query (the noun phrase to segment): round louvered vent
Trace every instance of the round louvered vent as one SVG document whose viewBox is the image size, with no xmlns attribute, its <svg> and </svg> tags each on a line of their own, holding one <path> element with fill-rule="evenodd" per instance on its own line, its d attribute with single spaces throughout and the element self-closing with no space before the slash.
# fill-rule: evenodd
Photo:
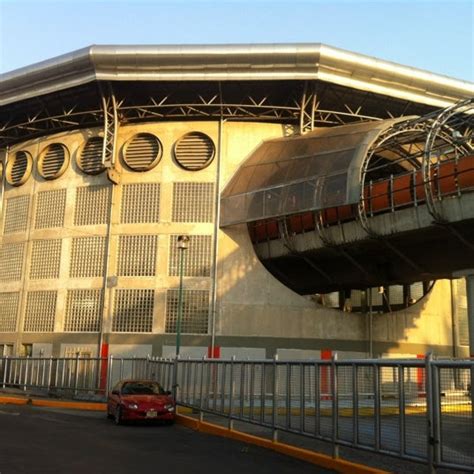
<svg viewBox="0 0 474 474">
<path fill-rule="evenodd" d="M 190 132 L 185 135 L 176 143 L 174 152 L 175 158 L 179 165 L 185 169 L 190 170 L 200 170 L 208 166 L 212 161 L 215 154 L 215 147 L 211 138 L 205 134 L 200 132 Z"/>
<path fill-rule="evenodd" d="M 93 175 L 101 173 L 105 168 L 102 163 L 103 141 L 103 137 L 92 137 L 87 141 L 79 155 L 77 163 L 80 168 L 84 173 Z"/>
<path fill-rule="evenodd" d="M 157 137 L 148 133 L 139 133 L 131 138 L 124 146 L 123 155 L 124 161 L 129 168 L 135 171 L 147 171 L 157 165 L 162 155 L 162 147 L 161 143 Z"/>
<path fill-rule="evenodd" d="M 62 144 L 58 143 L 54 143 L 47 146 L 40 155 L 38 162 L 38 167 L 40 175 L 45 179 L 53 179 L 59 177 L 65 170 L 68 164 L 68 149 Z"/>
<path fill-rule="evenodd" d="M 32 165 L 32 157 L 28 152 L 24 151 L 18 151 L 8 160 L 6 172 L 6 176 L 8 183 L 14 186 L 18 186 L 23 184 L 29 177 L 31 173 Z"/>
</svg>

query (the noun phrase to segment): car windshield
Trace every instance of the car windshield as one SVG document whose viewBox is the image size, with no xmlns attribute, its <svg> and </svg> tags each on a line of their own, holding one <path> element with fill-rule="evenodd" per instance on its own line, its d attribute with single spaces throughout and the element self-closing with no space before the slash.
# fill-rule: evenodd
<svg viewBox="0 0 474 474">
<path fill-rule="evenodd" d="M 162 387 L 158 383 L 154 382 L 128 382 L 123 385 L 121 390 L 122 394 L 127 395 L 136 394 L 161 395 L 165 393 Z"/>
</svg>

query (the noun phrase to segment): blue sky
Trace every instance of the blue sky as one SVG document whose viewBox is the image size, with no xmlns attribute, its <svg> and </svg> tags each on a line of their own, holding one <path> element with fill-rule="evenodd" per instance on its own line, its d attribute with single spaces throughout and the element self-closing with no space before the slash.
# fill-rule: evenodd
<svg viewBox="0 0 474 474">
<path fill-rule="evenodd" d="M 224 0 L 212 2 L 203 0 L 145 1 L 94 1 L 82 0 L 42 1 L 0 0 L 0 72 L 5 72 L 93 44 L 170 44 L 320 42 L 334 46 L 474 82 L 474 0 L 429 1 L 360 1 Z"/>
</svg>

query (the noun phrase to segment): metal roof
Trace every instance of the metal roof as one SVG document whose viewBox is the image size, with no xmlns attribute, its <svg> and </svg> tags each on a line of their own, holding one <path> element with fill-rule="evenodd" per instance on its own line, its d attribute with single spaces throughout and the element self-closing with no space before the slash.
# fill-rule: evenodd
<svg viewBox="0 0 474 474">
<path fill-rule="evenodd" d="M 200 45 L 132 46 L 95 45 L 23 68 L 0 75 L 0 106 L 99 80 L 110 81 L 198 81 L 317 80 L 437 107 L 444 107 L 465 98 L 474 96 L 474 84 L 469 82 L 347 51 L 318 43 L 310 44 Z"/>
</svg>

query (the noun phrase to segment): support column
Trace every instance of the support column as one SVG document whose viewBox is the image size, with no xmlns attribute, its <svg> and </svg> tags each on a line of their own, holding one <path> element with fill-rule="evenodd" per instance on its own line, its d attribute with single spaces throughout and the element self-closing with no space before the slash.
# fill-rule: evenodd
<svg viewBox="0 0 474 474">
<path fill-rule="evenodd" d="M 465 277 L 466 283 L 467 306 L 468 320 L 469 348 L 469 355 L 473 361 L 474 359 L 474 272 Z M 471 369 L 471 378 L 470 382 L 471 392 L 471 400 L 474 400 L 474 365 Z"/>
<path fill-rule="evenodd" d="M 474 274 L 466 276 L 466 286 L 467 304 L 468 320 L 469 342 L 469 354 L 471 358 L 474 358 Z"/>
</svg>

